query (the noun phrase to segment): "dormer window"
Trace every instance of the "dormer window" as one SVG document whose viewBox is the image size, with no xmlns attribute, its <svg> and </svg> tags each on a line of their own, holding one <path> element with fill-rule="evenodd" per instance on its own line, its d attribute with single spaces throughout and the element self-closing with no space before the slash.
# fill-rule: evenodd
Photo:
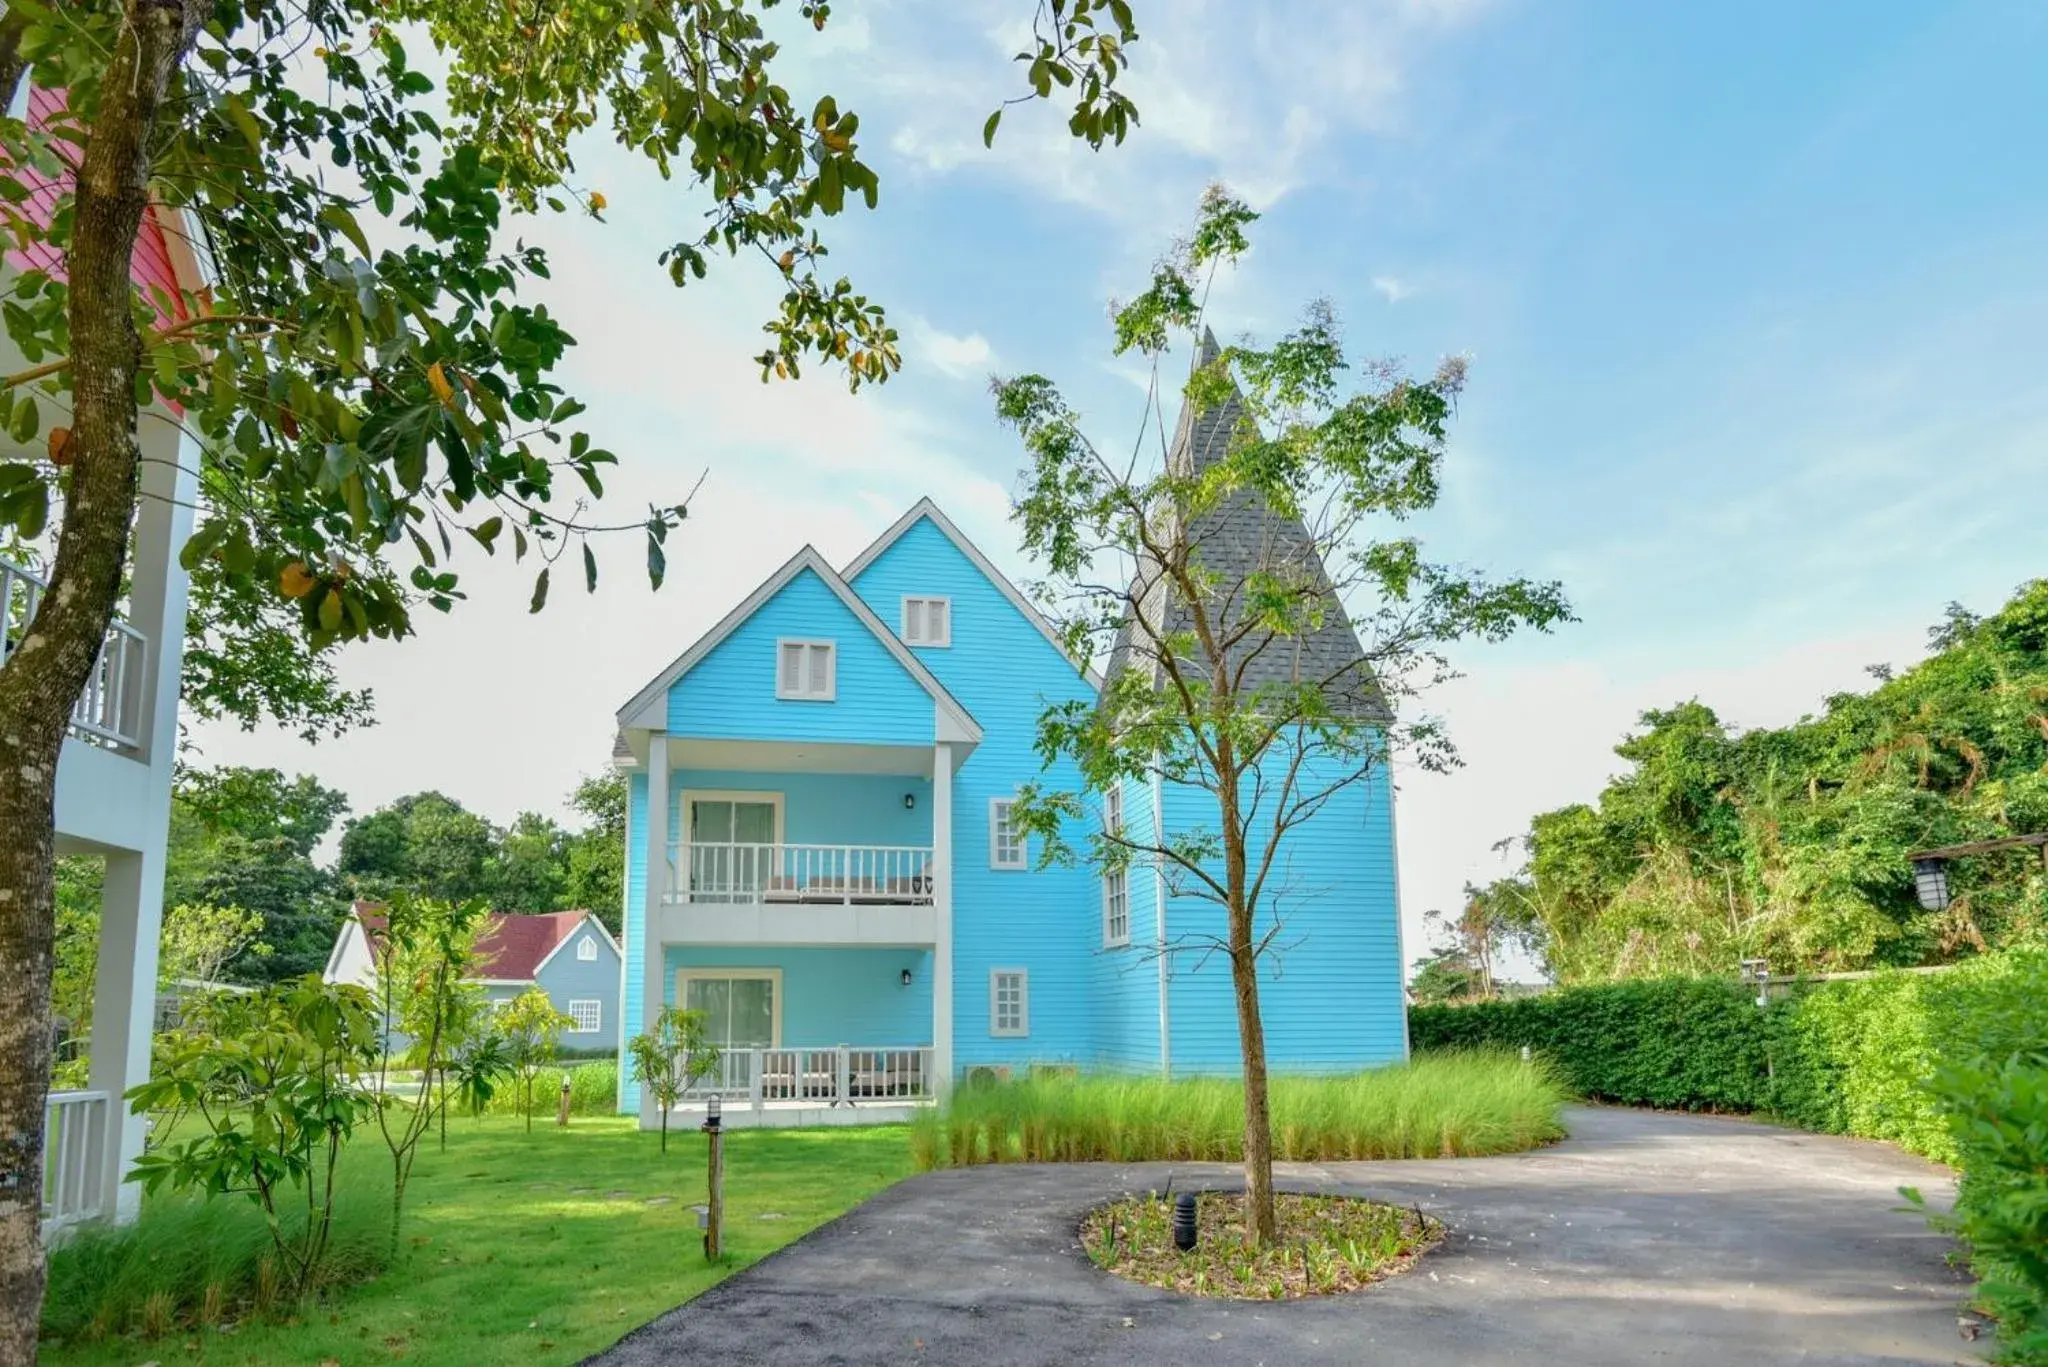
<svg viewBox="0 0 2048 1367">
<path fill-rule="evenodd" d="M 902 598 L 902 614 L 901 637 L 905 643 L 915 647 L 949 647 L 951 622 L 950 599 L 945 597 L 907 597 Z"/>
<path fill-rule="evenodd" d="M 787 700 L 832 701 L 836 695 L 836 648 L 832 641 L 785 640 L 778 641 L 777 698 Z"/>
</svg>

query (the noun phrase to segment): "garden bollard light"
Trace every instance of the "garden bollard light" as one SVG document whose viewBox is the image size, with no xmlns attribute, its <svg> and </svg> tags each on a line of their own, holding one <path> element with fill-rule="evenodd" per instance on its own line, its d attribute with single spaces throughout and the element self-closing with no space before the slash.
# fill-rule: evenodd
<svg viewBox="0 0 2048 1367">
<path fill-rule="evenodd" d="M 569 1123 L 571 1100 L 571 1083 L 565 1073 L 560 1090 L 558 1108 L 557 1123 L 559 1127 L 567 1127 Z"/>
<path fill-rule="evenodd" d="M 708 1141 L 708 1203 L 700 1220 L 703 1230 L 704 1255 L 708 1261 L 715 1261 L 721 1256 L 723 1203 L 722 1182 L 722 1132 L 721 1099 L 715 1094 L 707 1098 L 706 1116 L 701 1128 Z"/>
<path fill-rule="evenodd" d="M 1172 1223 L 1172 1235 L 1175 1248 L 1184 1253 L 1193 1250 L 1197 1241 L 1197 1196 L 1192 1193 L 1181 1193 L 1176 1197 Z"/>
</svg>

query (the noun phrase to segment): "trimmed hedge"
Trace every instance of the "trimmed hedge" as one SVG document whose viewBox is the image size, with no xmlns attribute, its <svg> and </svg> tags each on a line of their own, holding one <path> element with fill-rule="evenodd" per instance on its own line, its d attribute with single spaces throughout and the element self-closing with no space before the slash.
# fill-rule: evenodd
<svg viewBox="0 0 2048 1367">
<path fill-rule="evenodd" d="M 1410 1009 L 1411 1042 L 1417 1050 L 1525 1046 L 1541 1053 L 1578 1093 L 1592 1099 L 1669 1108 L 1760 1112 L 1801 1128 L 1886 1140 L 1962 1170 L 1954 1217 L 1941 1221 L 1971 1247 L 1981 1303 L 2000 1319 L 1999 1362 L 2048 1365 L 2048 948 L 2023 948 L 1977 958 L 1938 974 L 1887 973 L 1866 979 L 1809 983 L 1759 1009 L 1752 989 L 1728 980 L 1668 979 L 1585 986 L 1507 1001 Z"/>
<path fill-rule="evenodd" d="M 2040 1050 L 2048 1040 L 2048 949 L 2021 949 L 1975 959 L 1939 974 L 1886 973 L 1869 979 L 1803 983 L 1788 996 L 1758 1009 L 1752 988 L 1727 979 L 1659 979 L 1577 987 L 1511 1000 L 1410 1009 L 1410 1033 L 1415 1049 L 1529 1046 L 1549 1059 L 1572 1088 L 1589 1099 L 1662 1108 L 1765 1113 L 1802 1128 L 1882 1139 L 1950 1164 L 1960 1155 L 1930 1083 L 1939 1067 Z"/>
</svg>

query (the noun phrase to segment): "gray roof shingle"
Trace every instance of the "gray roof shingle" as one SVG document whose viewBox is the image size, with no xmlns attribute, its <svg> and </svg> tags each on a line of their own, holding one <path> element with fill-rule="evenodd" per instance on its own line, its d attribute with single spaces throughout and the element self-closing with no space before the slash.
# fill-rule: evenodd
<svg viewBox="0 0 2048 1367">
<path fill-rule="evenodd" d="M 1323 624 L 1300 637 L 1254 632 L 1233 648 L 1233 661 L 1242 665 L 1242 687 L 1252 690 L 1263 684 L 1322 681 L 1324 697 L 1335 715 L 1352 720 L 1385 721 L 1390 712 L 1309 532 L 1299 519 L 1275 513 L 1254 490 L 1239 490 L 1196 518 L 1186 532 L 1200 565 L 1218 581 L 1211 613 L 1227 626 L 1239 621 L 1237 597 L 1246 581 L 1260 571 L 1304 577 L 1318 585 L 1323 599 Z M 1198 416 L 1184 403 L 1167 461 L 1177 472 L 1198 473 L 1224 458 L 1238 429 L 1253 422 L 1234 384 L 1227 399 Z M 1134 639 L 1138 626 L 1128 605 L 1104 677 L 1112 681 L 1126 668 L 1158 668 Z M 1142 602 L 1146 620 L 1160 621 L 1167 591 L 1155 562 L 1141 561 L 1134 575 L 1131 597 Z M 1193 616 L 1178 599 L 1165 614 L 1167 633 L 1187 629 Z M 1200 364 L 1210 364 L 1221 353 L 1212 334 L 1204 330 Z"/>
</svg>

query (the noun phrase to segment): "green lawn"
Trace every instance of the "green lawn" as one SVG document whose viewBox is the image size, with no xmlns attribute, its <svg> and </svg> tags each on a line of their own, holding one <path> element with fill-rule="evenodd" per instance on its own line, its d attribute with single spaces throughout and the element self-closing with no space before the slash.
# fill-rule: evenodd
<svg viewBox="0 0 2048 1367">
<path fill-rule="evenodd" d="M 693 1131 L 672 1133 L 667 1156 L 627 1118 L 579 1119 L 568 1132 L 540 1122 L 529 1136 L 517 1119 L 454 1122 L 446 1155 L 429 1146 L 419 1157 L 409 1197 L 403 1248 L 395 1265 L 376 1278 L 315 1305 L 296 1324 L 245 1323 L 230 1333 L 181 1327 L 153 1341 L 131 1334 L 94 1342 L 46 1343 L 41 1361 L 54 1367 L 131 1367 L 145 1361 L 233 1365 L 408 1363 L 418 1367 L 572 1363 L 909 1174 L 909 1148 L 903 1128 L 733 1132 L 726 1137 L 727 1259 L 716 1268 L 705 1264 L 692 1205 L 704 1200 L 705 1142 Z M 385 1199 L 387 1155 L 373 1135 L 358 1139 L 345 1159 L 348 1179 L 364 1198 Z"/>
</svg>

